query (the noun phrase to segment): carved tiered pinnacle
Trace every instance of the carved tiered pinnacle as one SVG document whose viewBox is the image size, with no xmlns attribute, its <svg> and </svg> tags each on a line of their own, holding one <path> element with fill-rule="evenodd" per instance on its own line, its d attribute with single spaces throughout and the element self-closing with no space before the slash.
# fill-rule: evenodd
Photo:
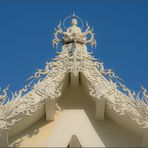
<svg viewBox="0 0 148 148">
<path fill-rule="evenodd" d="M 57 48 L 60 41 L 61 42 L 64 44 L 76 43 L 81 44 L 91 44 L 92 47 L 95 47 L 96 45 L 96 40 L 94 39 L 94 35 L 93 30 L 88 24 L 86 20 L 86 29 L 83 33 L 82 31 L 84 24 L 83 26 L 83 22 L 82 19 L 74 14 L 64 19 L 63 23 L 63 27 L 61 23 L 61 21 L 55 30 L 55 37 L 52 43 L 54 47 L 55 44 Z M 71 18 L 71 26 L 67 28 L 65 28 L 65 24 L 69 18 L 70 20 Z M 81 24 L 81 29 L 78 25 L 78 20 Z M 61 39 L 57 36 L 61 35 L 62 37 Z M 88 40 L 88 36 L 89 34 L 90 38 Z M 64 31 L 65 30 L 67 31 Z"/>
</svg>

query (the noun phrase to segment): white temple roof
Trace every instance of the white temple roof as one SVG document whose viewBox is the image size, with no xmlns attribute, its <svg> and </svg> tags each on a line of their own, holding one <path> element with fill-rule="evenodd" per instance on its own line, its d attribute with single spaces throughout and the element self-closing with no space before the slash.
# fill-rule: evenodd
<svg viewBox="0 0 148 148">
<path fill-rule="evenodd" d="M 72 16 L 75 18 L 71 27 L 70 27 L 64 32 L 60 23 L 56 30 L 55 34 L 55 38 L 53 41 L 53 45 L 62 42 L 62 51 L 58 53 L 55 59 L 51 62 L 47 62 L 43 70 L 38 69 L 34 75 L 30 79 L 28 84 L 22 89 L 17 93 L 12 94 L 11 102 L 8 93 L 8 88 L 4 89 L 3 93 L 0 97 L 1 101 L 0 112 L 0 130 L 11 130 L 11 128 L 26 118 L 32 115 L 40 110 L 47 100 L 57 100 L 61 95 L 64 85 L 66 77 L 71 73 L 75 79 L 79 75 L 82 82 L 90 96 L 95 100 L 96 99 L 100 101 L 105 101 L 105 108 L 107 115 L 111 117 L 116 122 L 127 128 L 133 128 L 133 132 L 136 128 L 138 134 L 142 134 L 144 128 L 148 128 L 148 97 L 147 90 L 142 87 L 142 90 L 136 94 L 136 93 L 127 88 L 120 80 L 111 69 L 104 69 L 103 63 L 94 58 L 87 50 L 87 46 L 86 45 L 90 43 L 94 47 L 96 44 L 93 31 L 87 23 L 86 27 L 86 31 L 82 32 L 80 28 L 77 26 L 76 19 L 80 19 L 76 16 Z M 61 39 L 57 38 L 59 33 L 64 37 Z M 91 39 L 87 39 L 87 35 L 91 35 Z M 129 125 L 125 124 L 128 121 Z"/>
</svg>

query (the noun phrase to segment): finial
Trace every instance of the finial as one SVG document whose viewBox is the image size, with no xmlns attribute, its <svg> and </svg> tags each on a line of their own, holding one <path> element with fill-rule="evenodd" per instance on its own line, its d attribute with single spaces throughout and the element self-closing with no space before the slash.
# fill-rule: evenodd
<svg viewBox="0 0 148 148">
<path fill-rule="evenodd" d="M 86 27 L 90 26 L 88 25 L 88 21 L 86 19 Z"/>
<path fill-rule="evenodd" d="M 76 16 L 74 11 L 72 16 Z"/>
<path fill-rule="evenodd" d="M 61 21 L 60 19 L 59 23 L 60 27 L 62 25 Z"/>
<path fill-rule="evenodd" d="M 86 19 L 86 29 L 83 33 L 83 29 L 82 31 L 84 25 L 83 22 L 83 20 L 73 12 L 73 14 L 65 18 L 63 22 L 63 25 L 61 25 L 61 20 L 60 22 L 56 29 L 55 30 L 55 39 L 54 37 L 52 44 L 53 42 L 53 47 L 55 44 L 57 48 L 60 41 L 61 42 L 64 44 L 68 44 L 74 42 L 74 43 L 87 44 L 91 44 L 92 47 L 95 47 L 96 45 L 96 41 L 94 37 L 94 35 L 93 28 L 90 27 Z M 69 20 L 69 18 L 71 22 L 71 26 L 67 27 L 65 27 L 66 22 Z M 63 36 L 58 36 L 61 35 Z"/>
</svg>

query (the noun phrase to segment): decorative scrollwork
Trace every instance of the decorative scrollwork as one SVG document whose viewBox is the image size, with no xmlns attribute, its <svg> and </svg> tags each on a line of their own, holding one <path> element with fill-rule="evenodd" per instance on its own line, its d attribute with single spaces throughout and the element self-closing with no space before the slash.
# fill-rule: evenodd
<svg viewBox="0 0 148 148">
<path fill-rule="evenodd" d="M 57 27 L 56 29 L 55 27 L 55 32 L 54 37 L 55 37 L 52 42 L 52 44 L 53 48 L 56 44 L 56 48 L 57 48 L 60 41 L 61 41 L 58 36 L 58 35 L 63 33 L 63 31 L 61 27 L 62 27 L 61 22 L 60 20 L 60 22 Z"/>
<path fill-rule="evenodd" d="M 91 29 L 87 22 L 86 23 L 86 28 L 85 32 L 82 32 L 82 29 L 84 25 L 83 26 L 83 22 L 82 19 L 74 14 L 70 16 L 65 19 L 64 19 L 63 23 L 63 27 L 66 31 L 64 32 L 62 28 L 61 21 L 55 30 L 55 38 L 54 38 L 52 43 L 53 47 L 55 44 L 57 48 L 60 41 L 61 42 L 64 44 L 76 43 L 83 44 L 91 44 L 92 48 L 95 47 L 96 47 L 96 41 L 94 37 L 93 28 Z M 71 26 L 67 28 L 65 28 L 65 23 L 67 19 L 68 19 L 71 18 Z M 80 20 L 81 24 L 82 24 L 81 28 L 77 26 L 77 21 Z M 62 37 L 61 39 L 57 36 L 61 35 Z M 89 40 L 88 38 L 87 40 L 87 36 L 90 36 Z"/>
<path fill-rule="evenodd" d="M 1 91 L 2 94 L 0 96 L 0 104 L 4 104 L 6 101 L 8 97 L 9 84 L 6 88 Z"/>
<path fill-rule="evenodd" d="M 94 37 L 93 31 L 87 23 L 85 32 L 81 32 L 81 29 L 77 25 L 77 21 L 75 17 L 72 21 L 72 26 L 68 28 L 65 32 L 62 29 L 61 22 L 55 30 L 55 38 L 52 44 L 57 46 L 61 41 L 63 43 L 62 50 L 63 51 L 59 52 L 54 60 L 50 62 L 46 62 L 45 68 L 43 70 L 38 68 L 34 75 L 27 80 L 32 80 L 19 91 L 12 94 L 10 101 L 6 103 L 2 101 L 8 98 L 8 87 L 3 90 L 0 96 L 0 100 L 3 102 L 0 109 L 0 129 L 7 129 L 17 122 L 22 119 L 22 115 L 26 115 L 30 116 L 33 112 L 37 111 L 46 99 L 51 99 L 58 98 L 61 94 L 61 89 L 64 77 L 68 73 L 72 73 L 76 76 L 80 72 L 84 74 L 88 81 L 89 91 L 90 89 L 90 95 L 98 99 L 102 96 L 106 98 L 106 103 L 109 108 L 115 111 L 120 115 L 126 115 L 137 123 L 141 127 L 148 127 L 148 124 L 146 120 L 148 116 L 148 92 L 143 86 L 137 94 L 129 89 L 123 84 L 119 81 L 122 80 L 110 69 L 105 69 L 102 62 L 96 60 L 87 50 L 86 44 L 89 43 L 93 46 L 96 44 Z M 20 114 L 19 119 L 15 119 L 15 117 Z M 62 39 L 58 39 L 60 34 L 62 35 Z M 87 35 L 91 35 L 90 39 L 87 39 Z"/>
</svg>

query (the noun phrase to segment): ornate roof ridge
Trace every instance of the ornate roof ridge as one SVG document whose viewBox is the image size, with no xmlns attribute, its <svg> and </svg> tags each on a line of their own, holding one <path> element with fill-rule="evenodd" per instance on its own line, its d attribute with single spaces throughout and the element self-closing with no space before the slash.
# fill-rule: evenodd
<svg viewBox="0 0 148 148">
<path fill-rule="evenodd" d="M 0 95 L 1 102 L 0 115 L 0 129 L 7 129 L 12 126 L 16 122 L 22 119 L 20 118 L 16 120 L 15 116 L 19 114 L 31 115 L 33 112 L 37 111 L 42 103 L 47 99 L 53 99 L 61 95 L 61 91 L 62 83 L 64 76 L 68 73 L 73 73 L 75 77 L 79 72 L 83 73 L 90 83 L 89 84 L 90 95 L 98 99 L 102 96 L 106 98 L 108 107 L 114 110 L 120 115 L 127 115 L 133 120 L 141 127 L 148 127 L 148 92 L 143 86 L 137 94 L 129 89 L 123 84 L 121 83 L 121 79 L 110 69 L 105 69 L 102 62 L 95 59 L 87 50 L 86 44 L 89 43 L 93 45 L 96 43 L 92 32 L 87 28 L 84 34 L 81 32 L 80 28 L 76 28 L 76 20 L 73 20 L 72 29 L 71 33 L 69 27 L 66 32 L 62 32 L 59 25 L 59 29 L 56 29 L 55 38 L 53 41 L 54 44 L 58 45 L 59 41 L 63 41 L 62 51 L 55 57 L 54 61 L 48 62 L 43 70 L 39 69 L 35 72 L 35 74 L 28 79 L 28 84 L 24 86 L 24 88 L 18 91 L 13 93 L 9 91 L 8 86 L 2 91 L 2 95 Z M 80 44 L 78 39 L 82 34 L 86 42 L 83 42 L 83 44 Z M 86 36 L 88 33 L 89 30 L 93 37 L 89 40 L 87 40 Z M 57 37 L 58 33 L 62 33 L 63 39 L 61 40 Z M 73 40 L 73 42 L 67 42 L 66 45 L 64 40 L 68 38 Z M 113 100 L 109 97 L 113 95 L 114 96 Z"/>
<path fill-rule="evenodd" d="M 139 96 L 139 92 L 137 95 L 120 82 L 118 77 L 114 74 L 112 70 L 105 70 L 103 65 L 104 64 L 98 61 L 92 59 L 94 59 L 88 52 L 84 51 L 77 51 L 73 56 L 69 56 L 69 52 L 67 50 L 67 46 L 72 46 L 72 44 L 63 46 L 63 51 L 56 57 L 55 61 L 46 63 L 45 69 L 41 70 L 38 69 L 34 75 L 30 77 L 31 81 L 26 87 L 25 85 L 25 91 L 22 89 L 17 93 L 12 95 L 11 101 L 1 107 L 0 114 L 0 127 L 6 129 L 16 122 L 21 119 L 17 120 L 13 117 L 19 113 L 24 113 L 22 114 L 30 115 L 40 107 L 39 102 L 45 103 L 44 102 L 45 99 L 49 98 L 51 99 L 61 95 L 60 90 L 61 85 L 63 78 L 65 74 L 71 72 L 76 76 L 78 72 L 82 72 L 90 82 L 89 87 L 90 91 L 90 95 L 99 99 L 102 95 L 107 98 L 107 103 L 109 107 L 113 109 L 121 115 L 129 113 L 134 115 L 128 117 L 134 118 L 138 124 L 139 124 L 143 127 L 147 127 L 148 125 L 146 121 L 146 117 L 148 116 L 148 104 L 143 100 L 147 100 L 147 90 L 142 87 L 142 91 L 143 95 L 141 99 Z M 24 95 L 21 95 L 30 87 L 34 80 L 36 82 L 32 86 L 32 90 Z M 109 99 L 110 94 L 115 96 L 115 102 Z M 77 49 L 84 47 L 85 49 L 86 45 L 77 45 Z M 128 94 L 124 94 L 117 89 L 119 86 L 123 91 Z M 83 53 L 81 59 L 80 56 L 80 52 Z M 42 78 L 45 74 L 45 76 L 42 80 Z M 2 95 L 6 97 L 6 94 Z M 11 117 L 11 123 L 9 120 Z"/>
</svg>

